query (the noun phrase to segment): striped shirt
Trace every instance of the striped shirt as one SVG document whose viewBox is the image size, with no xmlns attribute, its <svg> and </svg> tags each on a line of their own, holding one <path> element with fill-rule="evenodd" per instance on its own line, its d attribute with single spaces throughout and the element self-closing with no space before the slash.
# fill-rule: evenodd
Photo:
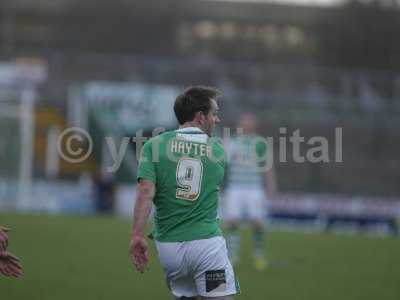
<svg viewBox="0 0 400 300">
<path fill-rule="evenodd" d="M 267 144 L 265 139 L 260 136 L 254 135 L 242 135 L 232 139 L 229 144 L 228 149 L 228 157 L 229 161 L 228 166 L 228 185 L 237 186 L 242 186 L 258 188 L 262 188 L 264 185 L 264 175 L 267 158 Z"/>
</svg>

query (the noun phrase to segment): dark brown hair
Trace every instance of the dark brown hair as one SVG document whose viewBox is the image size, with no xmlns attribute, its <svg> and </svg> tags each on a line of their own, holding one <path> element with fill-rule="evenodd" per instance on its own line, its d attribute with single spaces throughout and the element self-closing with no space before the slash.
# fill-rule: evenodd
<svg viewBox="0 0 400 300">
<path fill-rule="evenodd" d="M 187 122 L 193 121 L 196 113 L 201 111 L 205 114 L 208 114 L 211 108 L 211 98 L 216 100 L 220 96 L 220 92 L 216 89 L 212 87 L 200 86 L 193 86 L 188 88 L 181 94 L 177 97 L 174 106 L 174 110 L 176 117 L 178 121 L 181 125 Z"/>
</svg>

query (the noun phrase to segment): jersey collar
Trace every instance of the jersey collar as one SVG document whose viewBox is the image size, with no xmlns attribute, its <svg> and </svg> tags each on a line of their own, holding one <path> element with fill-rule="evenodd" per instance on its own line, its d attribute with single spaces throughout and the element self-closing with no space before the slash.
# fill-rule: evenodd
<svg viewBox="0 0 400 300">
<path fill-rule="evenodd" d="M 199 133 L 205 134 L 200 128 L 196 127 L 186 127 L 184 128 L 180 128 L 176 130 L 176 132 L 181 133 L 188 133 L 192 134 Z"/>
</svg>

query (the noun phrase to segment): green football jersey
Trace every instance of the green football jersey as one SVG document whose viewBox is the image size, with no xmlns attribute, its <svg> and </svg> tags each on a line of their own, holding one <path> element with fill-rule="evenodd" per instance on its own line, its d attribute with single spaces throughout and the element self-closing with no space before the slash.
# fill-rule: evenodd
<svg viewBox="0 0 400 300">
<path fill-rule="evenodd" d="M 156 193 L 153 201 L 156 208 L 155 215 L 155 228 L 153 233 L 156 240 L 163 242 L 176 242 L 203 239 L 221 235 L 218 216 L 219 190 L 225 173 L 226 163 L 226 156 L 223 146 L 214 138 L 209 137 L 198 128 L 192 127 L 166 132 L 151 139 L 143 145 L 139 162 L 137 179 L 145 179 L 154 182 L 156 187 Z"/>
</svg>

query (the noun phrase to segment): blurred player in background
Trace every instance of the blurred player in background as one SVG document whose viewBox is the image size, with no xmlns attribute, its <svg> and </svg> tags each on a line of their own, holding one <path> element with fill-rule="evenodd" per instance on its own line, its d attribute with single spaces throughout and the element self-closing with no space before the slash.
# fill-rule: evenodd
<svg viewBox="0 0 400 300">
<path fill-rule="evenodd" d="M 113 177 L 109 174 L 103 174 L 102 170 L 97 170 L 94 175 L 93 180 L 93 189 L 95 201 L 96 212 L 100 214 L 113 214 L 115 207 L 115 182 Z"/>
<path fill-rule="evenodd" d="M 264 239 L 265 233 L 264 229 L 265 225 L 267 199 L 271 199 L 277 192 L 277 185 L 275 176 L 273 166 L 267 164 L 267 156 L 268 146 L 265 139 L 256 134 L 257 119 L 252 113 L 244 113 L 241 117 L 238 124 L 238 135 L 230 140 L 228 147 L 229 156 L 227 187 L 224 198 L 224 204 L 222 213 L 226 222 L 227 230 L 227 242 L 229 255 L 233 264 L 238 263 L 240 251 L 240 240 L 239 225 L 245 215 L 252 225 L 255 265 L 256 270 L 264 270 L 267 266 L 267 261 L 265 255 L 265 243 Z"/>
<path fill-rule="evenodd" d="M 18 258 L 12 254 L 6 251 L 6 250 L 8 246 L 8 236 L 7 232 L 9 232 L 9 229 L 5 227 L 1 226 L 0 227 L 0 273 L 1 273 L 6 276 L 11 277 L 17 278 L 21 276 L 22 274 L 22 267 Z"/>
<path fill-rule="evenodd" d="M 215 139 L 211 138 L 214 128 L 220 121 L 218 116 L 217 91 L 206 87 L 191 87 L 175 99 L 174 111 L 181 127 L 174 131 L 169 131 L 149 140 L 143 147 L 138 169 L 138 197 L 135 205 L 133 231 L 130 248 L 132 260 L 137 270 L 143 273 L 149 261 L 147 241 L 144 236 L 145 227 L 153 202 L 156 208 L 154 236 L 161 264 L 164 270 L 168 286 L 176 299 L 196 299 L 200 296 L 204 299 L 214 299 L 229 300 L 238 290 L 232 266 L 228 258 L 225 240 L 222 236 L 217 213 L 218 207 L 220 185 L 223 181 L 226 165 L 226 156 L 223 146 Z"/>
</svg>

